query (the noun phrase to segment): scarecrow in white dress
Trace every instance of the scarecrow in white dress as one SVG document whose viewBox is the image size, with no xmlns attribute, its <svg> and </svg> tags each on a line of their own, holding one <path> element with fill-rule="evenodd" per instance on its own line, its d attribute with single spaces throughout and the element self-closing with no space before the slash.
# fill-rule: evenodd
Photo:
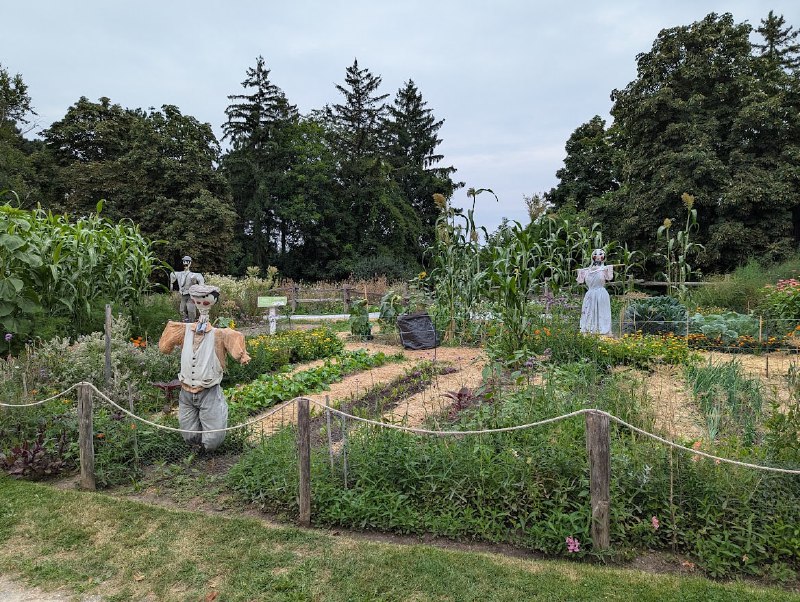
<svg viewBox="0 0 800 602">
<path fill-rule="evenodd" d="M 608 293 L 605 289 L 605 283 L 613 279 L 613 266 L 605 266 L 605 250 L 597 248 L 592 253 L 592 262 L 590 267 L 578 269 L 577 282 L 586 285 L 588 289 L 583 300 L 580 322 L 580 332 L 590 334 L 611 335 L 611 317 L 610 298 Z"/>
<path fill-rule="evenodd" d="M 182 433 L 184 440 L 200 452 L 214 451 L 223 441 L 227 425 L 228 407 L 220 385 L 222 379 L 227 354 L 240 363 L 245 364 L 250 361 L 243 334 L 230 328 L 214 328 L 209 320 L 209 311 L 219 298 L 219 290 L 216 286 L 194 285 L 189 288 L 189 292 L 200 313 L 197 323 L 168 322 L 159 341 L 159 350 L 163 353 L 171 353 L 175 347 L 181 347 L 181 368 L 178 377 L 181 383 L 178 417 L 181 429 L 192 432 Z"/>
</svg>

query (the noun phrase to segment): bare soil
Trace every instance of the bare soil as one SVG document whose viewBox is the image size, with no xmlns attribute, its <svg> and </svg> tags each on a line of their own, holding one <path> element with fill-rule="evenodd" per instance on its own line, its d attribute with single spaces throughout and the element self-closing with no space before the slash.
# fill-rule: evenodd
<svg viewBox="0 0 800 602">
<path fill-rule="evenodd" d="M 365 349 L 371 353 L 382 351 L 388 355 L 402 351 L 406 359 L 345 377 L 341 382 L 331 384 L 327 392 L 305 396 L 312 400 L 312 413 L 319 414 L 326 401 L 333 407 L 337 407 L 343 402 L 363 394 L 377 385 L 390 382 L 404 374 L 420 362 L 426 360 L 452 367 L 456 372 L 435 377 L 429 388 L 407 399 L 384 415 L 383 419 L 395 421 L 402 419 L 409 426 L 420 426 L 428 416 L 443 412 L 451 403 L 442 395 L 450 391 L 456 391 L 463 387 L 476 388 L 482 383 L 482 371 L 486 361 L 484 352 L 481 348 L 441 347 L 429 350 L 405 350 L 398 346 L 368 341 L 352 341 L 345 344 L 347 350 Z M 290 400 L 263 413 L 264 418 L 254 429 L 256 436 L 271 434 L 286 425 L 296 423 L 295 403 Z M 312 362 L 297 369 L 306 369 L 321 362 Z"/>
</svg>

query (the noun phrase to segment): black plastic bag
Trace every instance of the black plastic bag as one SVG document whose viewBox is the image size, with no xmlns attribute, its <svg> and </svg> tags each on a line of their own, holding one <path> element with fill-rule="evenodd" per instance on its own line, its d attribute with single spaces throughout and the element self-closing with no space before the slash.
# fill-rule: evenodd
<svg viewBox="0 0 800 602">
<path fill-rule="evenodd" d="M 432 349 L 439 345 L 439 338 L 436 332 L 431 318 L 427 312 L 419 312 L 421 313 L 403 314 L 397 317 L 397 324 L 400 335 L 401 342 L 404 348 L 414 350 Z"/>
</svg>

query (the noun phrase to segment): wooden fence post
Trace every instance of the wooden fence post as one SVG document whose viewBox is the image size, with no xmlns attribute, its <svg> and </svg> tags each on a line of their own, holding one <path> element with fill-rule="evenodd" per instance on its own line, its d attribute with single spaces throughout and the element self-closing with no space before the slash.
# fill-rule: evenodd
<svg viewBox="0 0 800 602">
<path fill-rule="evenodd" d="M 92 490 L 96 489 L 94 469 L 93 424 L 93 396 L 92 389 L 88 384 L 83 384 L 78 387 L 78 402 L 77 406 L 79 427 L 80 486 L 84 489 Z"/>
<path fill-rule="evenodd" d="M 299 288 L 297 285 L 293 285 L 291 288 L 290 304 L 292 313 L 295 313 L 297 308 L 297 300 L 299 296 Z"/>
<path fill-rule="evenodd" d="M 594 550 L 607 550 L 610 545 L 610 454 L 609 419 L 606 415 L 591 411 L 586 414 L 586 444 L 589 461 L 591 513 L 592 517 L 591 534 Z"/>
<path fill-rule="evenodd" d="M 299 464 L 299 484 L 298 497 L 299 511 L 298 524 L 303 527 L 310 527 L 311 505 L 310 460 L 310 415 L 308 398 L 300 397 L 297 401 L 297 412 L 298 426 L 297 437 Z"/>
<path fill-rule="evenodd" d="M 112 372 L 111 353 L 112 321 L 112 308 L 110 304 L 106 304 L 105 309 L 105 367 L 104 374 L 106 393 L 110 388 Z"/>
<path fill-rule="evenodd" d="M 344 313 L 350 313 L 350 301 L 351 303 L 349 287 L 345 284 L 343 287 L 343 295 Z"/>
</svg>

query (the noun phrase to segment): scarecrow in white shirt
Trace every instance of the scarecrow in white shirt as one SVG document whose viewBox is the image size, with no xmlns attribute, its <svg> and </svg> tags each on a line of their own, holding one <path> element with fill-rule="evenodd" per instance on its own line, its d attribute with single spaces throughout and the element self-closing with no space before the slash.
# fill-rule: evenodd
<svg viewBox="0 0 800 602">
<path fill-rule="evenodd" d="M 588 289 L 583 300 L 580 322 L 580 332 L 591 334 L 611 335 L 611 318 L 610 297 L 605 288 L 605 283 L 613 279 L 613 266 L 605 266 L 605 251 L 599 248 L 592 252 L 592 262 L 589 268 L 578 269 L 577 282 L 586 285 Z"/>
<path fill-rule="evenodd" d="M 204 279 L 202 275 L 191 271 L 192 258 L 187 255 L 182 258 L 183 270 L 179 272 L 174 271 L 170 273 L 170 288 L 179 292 L 181 298 L 180 303 L 180 310 L 181 317 L 184 322 L 194 322 L 196 319 L 196 306 L 192 301 L 189 292 L 190 287 L 197 284 L 204 284 Z"/>
<path fill-rule="evenodd" d="M 219 288 L 197 283 L 189 288 L 189 294 L 200 313 L 197 323 L 168 322 L 159 341 L 159 350 L 163 353 L 171 353 L 176 346 L 182 347 L 181 358 L 181 368 L 178 378 L 181 383 L 178 416 L 180 428 L 190 432 L 182 433 L 184 440 L 200 451 L 214 451 L 224 439 L 227 425 L 228 407 L 220 385 L 225 367 L 226 353 L 243 365 L 251 360 L 246 350 L 245 339 L 242 333 L 229 328 L 214 328 L 209 321 L 209 311 L 219 298 Z"/>
</svg>

